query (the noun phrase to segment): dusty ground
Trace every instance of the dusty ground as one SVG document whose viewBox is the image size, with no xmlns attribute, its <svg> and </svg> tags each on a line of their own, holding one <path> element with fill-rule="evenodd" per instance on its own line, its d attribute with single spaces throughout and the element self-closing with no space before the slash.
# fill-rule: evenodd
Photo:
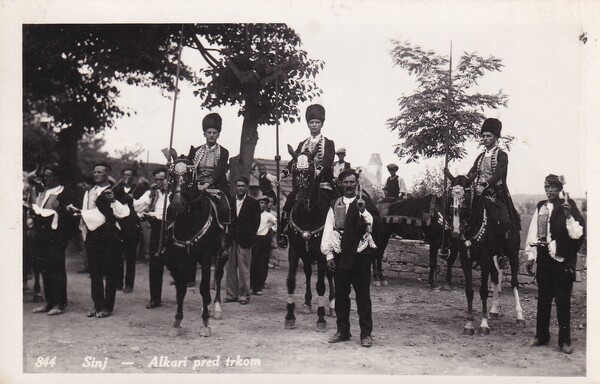
<svg viewBox="0 0 600 384">
<path fill-rule="evenodd" d="M 268 280 L 270 287 L 262 297 L 253 296 L 248 306 L 231 303 L 222 305 L 225 317 L 221 320 L 211 320 L 212 338 L 198 336 L 201 302 L 197 288 L 189 290 L 186 299 L 182 335 L 177 338 L 169 338 L 169 329 L 175 315 L 175 296 L 170 277 L 166 271 L 162 307 L 154 310 L 144 309 L 148 298 L 148 269 L 146 264 L 138 264 L 135 290 L 132 294 L 117 293 L 116 308 L 113 316 L 105 319 L 86 318 L 85 313 L 91 308 L 90 283 L 87 274 L 76 274 L 81 265 L 77 259 L 69 256 L 67 265 L 69 304 L 67 312 L 59 317 L 32 313 L 31 293 L 25 293 L 23 301 L 24 349 L 24 372 L 85 372 L 152 373 L 156 372 L 249 373 L 278 373 L 440 375 L 526 375 L 581 376 L 586 374 L 586 289 L 579 284 L 573 297 L 572 320 L 572 335 L 575 352 L 569 356 L 558 351 L 556 319 L 552 320 L 550 345 L 532 349 L 526 345 L 534 335 L 535 315 L 535 290 L 523 289 L 521 295 L 527 326 L 516 327 L 511 291 L 504 289 L 500 298 L 501 318 L 489 321 L 493 332 L 486 336 L 462 336 L 467 304 L 462 288 L 437 293 L 429 290 L 424 282 L 392 280 L 388 287 L 372 287 L 374 322 L 374 345 L 371 349 L 362 348 L 359 343 L 358 319 L 353 302 L 351 321 L 354 336 L 349 342 L 333 345 L 326 342 L 335 331 L 335 320 L 328 317 L 328 331 L 324 333 L 315 332 L 316 314 L 297 314 L 297 327 L 293 330 L 284 330 L 287 267 L 270 270 Z M 167 356 L 169 361 L 180 360 L 187 365 L 174 368 L 160 368 L 148 367 L 156 356 Z M 303 302 L 304 278 L 298 274 L 297 306 Z M 226 366 L 227 357 L 236 360 L 238 356 L 254 366 Z M 106 368 L 85 368 L 86 357 L 106 364 Z M 54 366 L 44 366 L 42 357 L 56 357 Z M 480 319 L 480 301 L 476 293 L 476 319 Z M 193 369 L 194 362 L 201 364 L 203 359 L 205 366 Z M 216 366 L 206 366 L 208 362 L 217 360 Z"/>
</svg>

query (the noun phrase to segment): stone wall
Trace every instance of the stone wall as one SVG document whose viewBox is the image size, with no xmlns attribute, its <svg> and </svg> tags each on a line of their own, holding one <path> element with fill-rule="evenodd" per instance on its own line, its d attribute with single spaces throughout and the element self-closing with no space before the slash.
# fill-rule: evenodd
<svg viewBox="0 0 600 384">
<path fill-rule="evenodd" d="M 427 281 L 429 272 L 429 246 L 423 242 L 410 240 L 390 239 L 390 242 L 384 254 L 382 267 L 384 275 L 389 278 L 400 278 Z M 526 272 L 525 265 L 527 257 L 522 250 L 520 253 L 519 283 L 524 284 L 532 284 L 534 279 Z M 587 270 L 586 255 L 579 253 L 577 263 L 576 282 L 583 282 L 587 277 Z M 452 281 L 456 282 L 464 283 L 464 276 L 458 259 L 452 267 Z M 444 280 L 447 266 L 445 261 L 438 258 L 438 282 L 441 284 Z M 503 286 L 510 286 L 510 269 L 506 268 L 503 272 Z M 473 270 L 474 281 L 478 282 L 480 279 L 480 269 Z"/>
</svg>

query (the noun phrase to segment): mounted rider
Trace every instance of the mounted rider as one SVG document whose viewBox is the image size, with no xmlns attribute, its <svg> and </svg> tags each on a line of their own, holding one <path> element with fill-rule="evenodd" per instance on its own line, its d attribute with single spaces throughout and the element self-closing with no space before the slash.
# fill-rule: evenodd
<svg viewBox="0 0 600 384">
<path fill-rule="evenodd" d="M 305 152 L 312 152 L 316 149 L 316 154 L 314 158 L 315 172 L 315 182 L 318 183 L 322 193 L 330 200 L 338 196 L 333 183 L 333 165 L 335 158 L 335 143 L 321 134 L 321 130 L 323 126 L 325 118 L 325 111 L 324 107 L 318 104 L 311 104 L 306 111 L 305 116 L 311 136 L 299 143 L 295 152 L 298 155 Z M 285 204 L 282 209 L 280 232 L 286 227 L 293 204 L 295 200 L 295 191 L 292 191 L 288 196 Z M 294 161 L 290 161 L 280 174 L 280 180 L 291 174 Z"/>
<path fill-rule="evenodd" d="M 228 166 L 229 154 L 227 149 L 217 143 L 222 127 L 222 117 L 217 113 L 210 113 L 204 117 L 202 124 L 203 134 L 207 142 L 197 148 L 193 148 L 190 154 L 196 170 L 196 179 L 198 190 L 202 192 L 206 192 L 216 197 L 214 200 L 217 204 L 219 221 L 224 224 L 231 224 L 231 219 L 228 189 L 228 185 L 226 174 Z"/>
<path fill-rule="evenodd" d="M 506 183 L 508 164 L 508 155 L 496 145 L 501 135 L 502 124 L 499 119 L 489 118 L 483 122 L 481 129 L 481 142 L 486 149 L 477 158 L 467 176 L 472 184 L 475 192 L 473 206 L 482 197 L 490 219 L 497 225 L 498 231 L 507 237 L 507 233 L 513 229 L 520 230 L 520 217 L 514 206 Z"/>
</svg>

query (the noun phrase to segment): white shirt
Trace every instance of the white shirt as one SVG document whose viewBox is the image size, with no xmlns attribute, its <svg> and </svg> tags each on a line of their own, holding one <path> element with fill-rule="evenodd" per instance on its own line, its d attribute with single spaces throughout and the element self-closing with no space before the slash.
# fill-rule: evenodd
<svg viewBox="0 0 600 384">
<path fill-rule="evenodd" d="M 236 194 L 236 214 L 239 215 L 240 211 L 244 201 L 245 201 L 246 195 L 240 200 Z"/>
<path fill-rule="evenodd" d="M 266 211 L 262 211 L 260 218 L 260 223 L 257 232 L 257 236 L 264 236 L 268 234 L 269 230 L 276 232 L 277 230 L 277 220 L 275 216 L 271 213 Z"/>
<path fill-rule="evenodd" d="M 321 252 L 326 255 L 326 259 L 330 260 L 334 258 L 333 254 L 336 250 L 339 254 L 341 242 L 341 234 L 334 229 L 335 218 L 334 213 L 332 208 L 330 207 L 324 227 L 321 245 Z M 358 213 L 364 218 L 367 225 L 367 232 L 360 242 L 357 251 L 360 252 L 368 247 L 376 248 L 371 236 L 373 220 L 371 213 L 366 210 L 362 213 Z M 356 196 L 351 198 L 343 197 L 343 201 L 347 212 L 349 206 L 356 198 Z"/>
<path fill-rule="evenodd" d="M 156 199 L 155 206 L 151 209 L 152 200 L 150 196 L 151 194 L 151 190 L 146 191 L 139 199 L 135 200 L 133 204 L 135 210 L 140 218 L 144 212 L 153 217 L 157 219 L 162 220 L 163 211 L 163 207 L 165 202 L 165 196 L 167 195 L 158 189 L 156 191 Z M 167 198 L 167 208 L 170 203 Z"/>
<path fill-rule="evenodd" d="M 536 260 L 537 256 L 537 247 L 533 247 L 529 244 L 535 243 L 539 240 L 538 235 L 538 217 L 539 209 L 536 209 L 532 218 L 528 232 L 526 243 L 525 252 L 528 256 L 528 260 Z M 579 239 L 583 234 L 583 228 L 572 216 L 566 219 L 566 226 L 570 239 Z M 564 257 L 556 254 L 556 241 L 551 239 L 550 224 L 550 220 L 548 220 L 547 234 L 548 250 L 551 257 L 560 262 L 564 262 Z M 548 218 L 550 218 L 553 210 L 554 204 L 548 201 L 546 205 L 548 212 Z"/>
<path fill-rule="evenodd" d="M 80 229 L 85 240 L 88 231 L 94 231 L 107 221 L 106 219 L 96 206 L 96 200 L 98 196 L 103 191 L 110 186 L 95 186 L 85 193 L 83 201 L 81 214 L 82 220 L 80 224 Z M 117 199 L 109 205 L 111 206 L 114 216 L 119 219 L 129 216 L 130 212 L 128 205 L 123 205 Z M 119 227 L 118 222 L 117 225 Z"/>
</svg>

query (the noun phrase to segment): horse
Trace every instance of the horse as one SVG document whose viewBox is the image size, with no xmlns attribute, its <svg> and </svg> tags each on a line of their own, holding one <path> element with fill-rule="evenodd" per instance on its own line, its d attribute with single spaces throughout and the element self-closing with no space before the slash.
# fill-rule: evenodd
<svg viewBox="0 0 600 384">
<path fill-rule="evenodd" d="M 376 205 L 382 216 L 382 224 L 378 233 L 373 235 L 377 248 L 374 252 L 373 265 L 373 284 L 377 286 L 382 285 L 387 285 L 387 281 L 383 275 L 382 266 L 383 255 L 391 237 L 396 235 L 404 239 L 424 241 L 429 244 L 429 274 L 428 281 L 432 289 L 437 288 L 437 277 L 436 273 L 438 252 L 442 245 L 441 237 L 442 227 L 442 205 L 440 199 L 435 195 L 429 194 L 422 197 L 411 197 L 390 203 L 388 198 L 378 201 Z"/>
<path fill-rule="evenodd" d="M 502 271 L 508 259 L 511 272 L 511 286 L 515 300 L 516 320 L 517 325 L 524 326 L 525 322 L 518 292 L 519 251 L 520 245 L 520 224 L 518 216 L 511 223 L 511 228 L 507 239 L 497 228 L 498 224 L 492 221 L 486 208 L 486 203 L 493 203 L 493 198 L 488 197 L 485 193 L 477 199 L 472 197 L 470 204 L 470 211 L 464 225 L 464 231 L 460 238 L 464 245 L 469 248 L 472 259 L 477 260 L 481 268 L 481 278 L 480 295 L 482 303 L 482 320 L 479 330 L 479 334 L 489 334 L 487 303 L 488 293 L 488 278 L 491 277 L 492 283 L 492 306 L 489 312 L 489 318 L 498 318 L 498 294 L 500 290 L 502 279 Z M 474 335 L 472 306 L 473 294 L 470 263 L 461 256 L 461 262 L 465 276 L 468 305 L 467 322 L 464 328 L 464 335 Z"/>
<path fill-rule="evenodd" d="M 170 336 L 178 336 L 181 332 L 181 322 L 183 318 L 183 303 L 188 287 L 186 276 L 191 265 L 195 266 L 198 261 L 201 266 L 202 275 L 199 289 L 202 299 L 202 315 L 203 325 L 200 331 L 201 336 L 208 337 L 212 334 L 209 324 L 211 297 L 210 293 L 211 265 L 215 264 L 215 286 L 216 290 L 213 313 L 215 319 L 222 319 L 221 298 L 221 281 L 224 274 L 224 267 L 228 259 L 227 249 L 229 240 L 227 234 L 227 228 L 219 223 L 215 205 L 208 192 L 200 192 L 197 187 L 196 176 L 196 167 L 193 162 L 193 152 L 189 156 L 176 159 L 169 169 L 169 174 L 171 181 L 169 188 L 172 195 L 172 200 L 167 212 L 167 221 L 171 223 L 168 228 L 164 254 L 166 264 L 175 282 L 177 307 L 174 323 L 170 332 Z"/>
<path fill-rule="evenodd" d="M 422 197 L 411 197 L 401 200 L 386 198 L 379 200 L 376 205 L 382 216 L 383 225 L 374 238 L 378 247 L 373 258 L 373 285 L 379 286 L 388 284 L 383 274 L 382 263 L 383 255 L 392 235 L 397 235 L 404 239 L 425 241 L 429 246 L 429 271 L 428 282 L 431 288 L 437 290 L 437 257 L 440 256 L 447 264 L 442 290 L 451 290 L 452 268 L 454 263 L 457 259 L 458 254 L 466 253 L 466 247 L 449 235 L 452 223 L 447 220 L 452 216 L 451 206 L 447 206 L 444 216 L 443 197 L 429 194 Z M 464 176 L 457 176 L 451 180 L 450 190 L 457 185 L 465 189 L 469 180 Z M 445 191 L 446 198 L 449 199 L 449 191 Z M 440 254 L 440 249 L 445 250 Z"/>
<path fill-rule="evenodd" d="M 289 239 L 288 259 L 289 263 L 287 282 L 288 297 L 287 302 L 287 313 L 285 317 L 285 329 L 293 329 L 295 325 L 295 304 L 293 295 L 296 283 L 295 277 L 299 261 L 302 260 L 306 281 L 305 301 L 303 307 L 303 313 L 307 314 L 312 312 L 312 304 L 311 279 L 313 262 L 317 262 L 317 279 L 316 288 L 318 296 L 317 321 L 317 331 L 326 332 L 327 324 L 325 317 L 325 277 L 327 277 L 329 289 L 329 308 L 330 316 L 334 316 L 335 294 L 333 280 L 333 273 L 327 269 L 326 258 L 320 250 L 321 238 L 327 214 L 330 208 L 330 202 L 339 191 L 332 185 L 332 196 L 327 196 L 322 192 L 319 184 L 315 182 L 315 168 L 313 160 L 317 152 L 296 154 L 288 144 L 288 151 L 293 158 L 294 164 L 292 168 L 292 181 L 295 194 L 294 203 L 289 215 L 289 222 L 286 233 Z"/>
</svg>

